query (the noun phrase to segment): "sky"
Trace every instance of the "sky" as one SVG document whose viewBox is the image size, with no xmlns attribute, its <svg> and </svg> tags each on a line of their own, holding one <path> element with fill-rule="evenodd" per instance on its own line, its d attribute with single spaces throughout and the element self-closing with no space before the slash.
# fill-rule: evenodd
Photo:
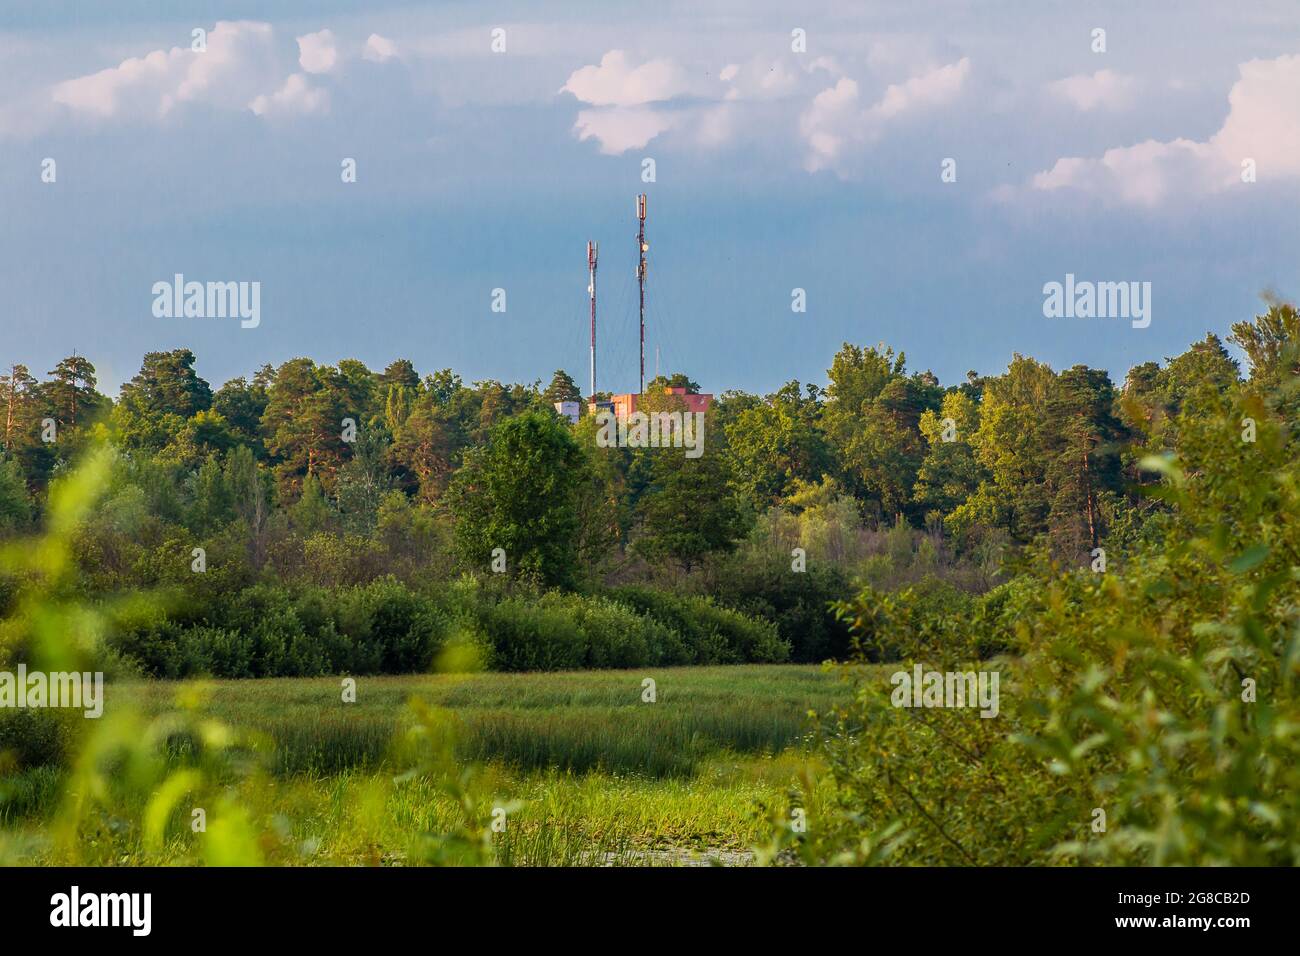
<svg viewBox="0 0 1300 956">
<path fill-rule="evenodd" d="M 598 388 L 618 392 L 637 389 L 636 194 L 648 194 L 647 373 L 685 371 L 707 391 L 772 392 L 790 379 L 821 384 L 840 344 L 888 344 L 947 383 L 1002 371 L 1016 352 L 1065 368 L 1079 362 L 1108 369 L 1117 383 L 1134 363 L 1163 359 L 1262 310 L 1265 290 L 1292 300 L 1300 293 L 1300 25 L 1294 0 L 1243 3 L 817 2 L 506 3 L 278 2 L 7 0 L 0 16 L 0 363 L 22 362 L 40 375 L 73 350 L 91 358 L 109 395 L 138 370 L 143 352 L 188 347 L 212 385 L 300 355 L 329 363 L 355 357 L 376 370 L 403 356 L 424 373 L 451 366 L 467 380 L 536 381 L 564 367 L 586 391 L 588 376 L 587 240 L 598 241 Z M 187 281 L 260 283 L 260 319 L 156 316 L 154 285 L 181 273 Z M 1149 283 L 1150 324 L 1119 317 L 1047 317 L 1044 285 L 1075 281 Z"/>
</svg>

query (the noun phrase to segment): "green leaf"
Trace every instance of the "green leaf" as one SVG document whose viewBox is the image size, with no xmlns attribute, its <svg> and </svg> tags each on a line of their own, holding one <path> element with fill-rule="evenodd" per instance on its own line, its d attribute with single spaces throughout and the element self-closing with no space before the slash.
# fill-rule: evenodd
<svg viewBox="0 0 1300 956">
<path fill-rule="evenodd" d="M 1261 544 L 1249 548 L 1227 565 L 1233 573 L 1244 573 L 1256 567 L 1266 559 L 1271 550 L 1269 545 Z"/>
</svg>

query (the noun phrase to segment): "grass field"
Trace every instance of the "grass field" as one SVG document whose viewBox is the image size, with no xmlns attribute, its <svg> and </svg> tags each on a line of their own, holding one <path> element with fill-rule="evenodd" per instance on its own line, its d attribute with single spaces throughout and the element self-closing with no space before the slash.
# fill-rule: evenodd
<svg viewBox="0 0 1300 956">
<path fill-rule="evenodd" d="M 358 678 L 355 703 L 343 702 L 340 678 L 219 681 L 208 685 L 203 715 L 260 736 L 264 770 L 242 799 L 265 832 L 259 852 L 265 862 L 315 864 L 402 863 L 420 835 L 452 830 L 465 809 L 426 774 L 403 772 L 403 754 L 393 746 L 415 719 L 408 702 L 415 698 L 453 715 L 455 763 L 475 767 L 482 822 L 495 807 L 509 808 L 507 826 L 491 837 L 494 860 L 513 865 L 743 863 L 772 830 L 767 811 L 780 807 L 794 782 L 818 770 L 805 742 L 812 726 L 808 711 L 824 712 L 851 693 L 842 677 L 813 666 L 747 666 L 542 674 L 491 674 Z M 28 859 L 47 859 L 46 823 L 65 785 L 60 774 L 44 769 L 28 773 L 0 817 L 10 838 L 29 846 Z M 198 842 L 185 825 L 172 825 L 165 845 L 146 849 L 135 827 L 108 823 L 81 850 L 92 863 L 180 863 L 202 858 Z M 182 686 L 165 681 L 109 685 L 106 707 L 126 702 L 155 718 L 171 710 Z M 171 760 L 179 765 L 189 757 L 190 739 L 178 734 L 167 741 Z M 643 701 L 645 677 L 655 679 L 655 702 Z"/>
</svg>

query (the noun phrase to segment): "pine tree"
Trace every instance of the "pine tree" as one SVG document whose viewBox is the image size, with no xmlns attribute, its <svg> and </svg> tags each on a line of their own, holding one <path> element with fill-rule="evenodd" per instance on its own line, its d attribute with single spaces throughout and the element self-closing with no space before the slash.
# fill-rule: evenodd
<svg viewBox="0 0 1300 956">
<path fill-rule="evenodd" d="M 25 365 L 13 364 L 7 374 L 0 376 L 0 405 L 3 409 L 3 439 L 0 446 L 7 450 L 23 446 L 34 440 L 34 427 L 39 418 L 40 395 L 38 382 L 29 372 Z"/>
</svg>

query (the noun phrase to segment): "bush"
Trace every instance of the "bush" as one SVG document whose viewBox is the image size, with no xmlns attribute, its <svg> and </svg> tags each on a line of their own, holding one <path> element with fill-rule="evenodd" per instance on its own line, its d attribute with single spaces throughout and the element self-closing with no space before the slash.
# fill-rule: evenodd
<svg viewBox="0 0 1300 956">
<path fill-rule="evenodd" d="M 532 603 L 521 599 L 507 599 L 497 604 L 484 607 L 481 611 L 481 622 L 492 651 L 494 669 L 509 671 L 569 670 L 583 667 L 587 656 L 586 636 L 570 611 L 562 607 Z"/>
<path fill-rule="evenodd" d="M 116 614 L 112 646 L 147 675 L 175 678 L 204 674 L 224 678 L 420 672 L 430 670 L 453 630 L 471 634 L 483 644 L 486 666 L 499 670 L 528 671 L 782 661 L 790 654 L 775 625 L 699 597 L 676 597 L 649 590 L 627 589 L 606 597 L 557 592 L 539 593 L 525 587 L 503 587 L 497 582 L 460 581 L 436 595 L 421 593 L 389 576 L 360 586 L 332 588 L 255 585 L 211 607 L 191 594 L 169 604 L 150 603 Z"/>
<path fill-rule="evenodd" d="M 251 635 L 236 630 L 199 626 L 182 631 L 178 636 L 176 652 L 179 659 L 178 676 L 193 676 L 202 675 L 232 678 L 245 678 L 254 676 L 254 642 Z"/>
<path fill-rule="evenodd" d="M 1145 458 L 1145 466 L 1165 475 L 1157 493 L 1173 507 L 1162 541 L 1143 543 L 1104 573 L 1046 568 L 990 593 L 973 616 L 949 595 L 881 595 L 868 589 L 843 610 L 863 642 L 939 669 L 976 669 L 960 663 L 984 646 L 1012 646 L 1020 656 L 990 665 L 1001 672 L 1001 706 L 997 719 L 982 719 L 971 710 L 893 708 L 888 669 L 862 668 L 856 703 L 830 719 L 822 751 L 834 778 L 838 809 L 813 836 L 792 841 L 809 862 L 896 862 L 922 864 L 1296 865 L 1300 860 L 1300 578 L 1294 566 L 1300 543 L 1297 449 L 1284 424 L 1263 409 L 1226 396 L 1215 414 L 1179 420 L 1183 462 L 1165 456 Z M 1256 442 L 1243 450 L 1238 422 L 1248 413 L 1259 422 Z M 1105 812 L 1105 831 L 1093 830 L 1098 808 Z"/>
<path fill-rule="evenodd" d="M 706 664 L 779 662 L 788 659 L 790 648 L 780 637 L 774 624 L 747 616 L 732 609 L 718 606 L 711 599 L 697 596 L 683 597 L 641 587 L 628 586 L 611 591 L 611 597 L 675 631 L 680 635 L 689 658 L 685 663 Z"/>
<path fill-rule="evenodd" d="M 897 661 L 902 659 L 933 660 L 965 660 L 978 657 L 979 638 L 972 624 L 972 616 L 979 599 L 937 578 L 929 578 L 889 594 L 866 585 L 852 602 L 840 602 L 835 611 L 852 630 L 854 651 L 863 659 L 874 662 Z"/>
<path fill-rule="evenodd" d="M 768 552 L 766 556 L 747 553 L 725 563 L 708 587 L 719 603 L 735 609 L 751 617 L 773 622 L 781 639 L 791 647 L 790 660 L 803 663 L 845 658 L 850 650 L 849 630 L 833 611 L 832 604 L 852 596 L 852 589 L 843 571 L 836 567 L 821 562 L 813 563 L 802 573 L 792 573 L 789 559 L 778 553 Z"/>
<path fill-rule="evenodd" d="M 75 709 L 0 709 L 0 772 L 11 768 L 19 771 L 37 767 L 62 765 L 71 751 L 75 738 L 75 724 L 83 719 L 83 712 Z"/>
<path fill-rule="evenodd" d="M 368 624 L 366 638 L 378 655 L 378 669 L 387 673 L 403 673 L 429 670 L 445 639 L 447 619 L 432 602 L 416 594 L 392 578 L 384 578 L 357 589 L 361 612 Z"/>
</svg>

